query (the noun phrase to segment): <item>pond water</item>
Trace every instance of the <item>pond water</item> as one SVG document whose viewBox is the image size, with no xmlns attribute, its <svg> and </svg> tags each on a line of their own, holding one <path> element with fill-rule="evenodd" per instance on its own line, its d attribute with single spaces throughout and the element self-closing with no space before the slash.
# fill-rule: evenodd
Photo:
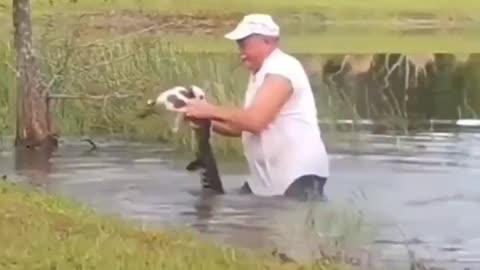
<svg viewBox="0 0 480 270">
<path fill-rule="evenodd" d="M 406 245 L 420 258 L 426 259 L 429 265 L 447 266 L 451 269 L 480 269 L 480 218 L 475 213 L 480 205 L 480 135 L 472 132 L 453 133 L 449 132 L 423 133 L 410 136 L 396 136 L 376 135 L 365 132 L 337 137 L 337 141 L 329 144 L 332 174 L 326 186 L 328 201 L 319 204 L 323 210 L 318 213 L 317 235 L 338 236 L 348 233 L 352 241 L 370 250 L 386 264 L 403 266 L 408 263 Z M 200 185 L 197 174 L 187 173 L 182 167 L 188 162 L 163 145 L 137 143 L 97 139 L 98 151 L 88 152 L 88 146 L 72 138 L 66 142 L 50 161 L 48 173 L 15 170 L 15 156 L 6 146 L 0 153 L 0 172 L 24 177 L 18 178 L 42 186 L 53 192 L 60 192 L 89 204 L 103 212 L 116 214 L 139 221 L 146 226 L 168 225 L 173 226 L 190 226 L 216 239 L 244 247 L 271 250 L 275 246 L 293 256 L 308 251 L 309 240 L 302 238 L 300 228 L 305 225 L 305 216 L 308 205 L 287 200 L 258 198 L 253 196 L 229 194 L 222 196 L 203 198 L 193 195 Z M 245 179 L 244 165 L 220 160 L 221 173 L 227 190 L 232 190 L 240 186 Z M 346 208 L 353 213 L 362 211 L 364 218 L 362 222 L 353 215 L 348 219 L 345 211 L 336 210 Z M 373 228 L 376 234 L 358 241 L 354 239 Z"/>
</svg>

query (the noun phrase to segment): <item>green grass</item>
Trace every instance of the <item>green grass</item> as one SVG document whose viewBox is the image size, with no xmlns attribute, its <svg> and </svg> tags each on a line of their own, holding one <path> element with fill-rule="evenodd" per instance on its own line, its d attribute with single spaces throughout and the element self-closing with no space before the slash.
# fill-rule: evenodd
<svg viewBox="0 0 480 270">
<path fill-rule="evenodd" d="M 476 15 L 480 10 L 480 2 L 466 0 L 454 1 L 435 1 L 431 0 L 419 1 L 391 1 L 369 0 L 360 1 L 344 0 L 339 1 L 305 0 L 290 2 L 285 0 L 277 1 L 256 1 L 236 0 L 226 5 L 217 0 L 193 1 L 189 0 L 167 1 L 136 0 L 96 1 L 90 0 L 73 3 L 69 1 L 55 1 L 52 7 L 47 0 L 40 0 L 33 3 L 33 14 L 37 35 L 46 31 L 56 33 L 60 38 L 72 32 L 73 27 L 82 28 L 81 36 L 86 42 L 93 39 L 121 35 L 117 30 L 105 28 L 105 23 L 92 26 L 88 16 L 80 18 L 76 16 L 101 13 L 111 16 L 127 13 L 127 17 L 105 19 L 100 22 L 109 22 L 124 32 L 126 28 L 137 28 L 132 31 L 158 23 L 162 16 L 188 14 L 218 18 L 226 22 L 236 22 L 245 12 L 269 12 L 275 15 L 282 29 L 285 48 L 294 53 L 351 53 L 374 52 L 478 52 L 480 25 Z M 166 39 L 193 52 L 206 50 L 214 52 L 235 52 L 235 45 L 222 38 L 223 34 L 231 28 L 220 25 L 212 35 L 167 33 L 158 34 L 158 38 Z M 405 31 L 412 27 L 410 23 L 398 20 L 397 16 L 430 17 L 430 15 L 441 19 L 435 24 L 439 29 L 421 34 Z M 9 1 L 3 9 L 3 16 L 0 7 L 0 21 L 4 25 L 0 29 L 0 33 L 10 31 L 11 25 Z M 137 25 L 139 18 L 147 15 L 154 19 Z M 455 21 L 450 21 L 447 17 L 467 19 L 459 24 Z M 324 29 L 325 19 L 334 21 Z M 203 27 L 192 24 L 191 29 Z M 173 22 L 177 19 L 173 18 L 169 22 Z M 48 23 L 51 27 L 45 28 Z"/>
<path fill-rule="evenodd" d="M 308 13 L 317 12 L 334 19 L 345 20 L 356 18 L 366 19 L 379 18 L 390 18 L 390 16 L 411 12 L 425 12 L 440 16 L 444 16 L 478 18 L 477 14 L 480 9 L 480 3 L 476 1 L 466 0 L 453 1 L 447 0 L 424 0 L 420 1 L 410 0 L 401 1 L 365 0 L 361 1 L 347 0 L 301 0 L 293 2 L 286 0 L 253 1 L 245 0 L 232 0 L 227 4 L 220 0 L 203 0 L 199 1 L 189 0 L 127 0 L 105 1 L 86 0 L 75 3 L 68 1 L 53 1 L 55 6 L 51 7 L 48 0 L 41 0 L 33 2 L 37 13 L 47 13 L 53 10 L 65 12 L 92 11 L 119 9 L 132 9 L 153 11 L 172 14 L 183 13 L 203 13 L 211 15 L 253 12 L 290 13 Z M 11 5 L 8 1 L 5 5 Z"/>
<path fill-rule="evenodd" d="M 174 230 L 170 228 L 143 230 L 139 225 L 113 217 L 98 214 L 84 205 L 57 195 L 48 194 L 43 191 L 16 184 L 0 182 L 0 236 L 2 240 L 0 252 L 0 267 L 5 270 L 24 269 L 170 269 L 210 269 L 286 269 L 341 269 L 339 265 L 332 264 L 328 266 L 321 264 L 300 267 L 294 264 L 282 264 L 276 259 L 270 256 L 254 254 L 249 251 L 237 249 L 221 245 L 203 238 L 190 230 L 178 228 Z"/>
<path fill-rule="evenodd" d="M 376 0 L 354 1 L 350 0 L 334 1 L 307 0 L 291 2 L 284 0 L 272 2 L 237 0 L 226 5 L 217 0 L 193 1 L 189 0 L 169 1 L 134 0 L 104 1 L 79 1 L 75 4 L 68 1 L 54 1 L 54 5 L 50 6 L 47 0 L 34 1 L 33 10 L 36 37 L 48 31 L 51 37 L 63 38 L 75 29 L 81 29 L 80 36 L 86 43 L 98 38 L 115 37 L 129 31 L 131 32 L 166 22 L 161 19 L 164 15 L 173 15 L 188 14 L 218 18 L 222 21 L 234 23 L 246 12 L 272 12 L 282 28 L 284 47 L 293 53 L 353 53 L 376 52 L 479 52 L 478 45 L 480 41 L 480 23 L 475 15 L 480 11 L 480 2 L 466 0 L 454 1 L 384 1 Z M 197 34 L 183 34 L 172 32 L 160 32 L 157 37 L 172 42 L 193 52 L 203 51 L 218 52 L 236 52 L 234 44 L 224 39 L 223 34 L 232 27 L 218 26 L 211 35 Z M 421 33 L 408 31 L 412 26 L 409 22 L 401 21 L 395 16 L 411 16 L 415 13 L 430 13 L 434 17 L 456 16 L 468 19 L 460 23 L 442 19 L 435 24 L 438 29 Z M 11 31 L 10 9 L 7 5 L 0 14 L 0 34 Z M 88 16 L 76 17 L 88 14 L 103 14 L 109 18 L 91 21 Z M 186 27 L 192 30 L 203 28 L 193 23 Z M 325 27 L 326 18 L 335 20 Z M 113 24 L 114 29 L 106 28 L 106 22 Z M 148 16 L 152 20 L 142 21 L 143 16 Z M 127 17 L 115 18 L 122 13 Z M 175 23 L 176 19 L 172 18 L 168 23 Z"/>
<path fill-rule="evenodd" d="M 136 116 L 146 103 L 147 99 L 155 96 L 172 85 L 194 83 L 207 90 L 210 98 L 215 101 L 231 104 L 239 104 L 243 95 L 242 89 L 245 79 L 245 72 L 240 70 L 230 73 L 224 71 L 231 70 L 236 63 L 234 58 L 223 55 L 200 55 L 179 51 L 165 43 L 154 40 L 146 41 L 124 40 L 108 44 L 99 44 L 89 47 L 77 47 L 73 44 L 66 44 L 65 46 L 39 45 L 41 54 L 40 62 L 46 81 L 51 83 L 50 91 L 54 94 L 101 96 L 106 98 L 100 100 L 82 99 L 73 99 L 57 100 L 52 103 L 54 121 L 58 127 L 61 136 L 69 136 L 121 135 L 125 139 L 158 140 L 167 142 L 180 147 L 188 147 L 192 146 L 190 129 L 183 129 L 177 134 L 172 134 L 173 120 L 172 114 L 158 115 L 142 120 Z M 6 79 L 0 81 L 0 101 L 8 110 L 0 112 L 0 119 L 5 127 L 2 131 L 8 134 L 13 134 L 15 122 L 15 100 L 11 96 L 15 91 L 13 66 L 13 52 L 10 46 L 3 44 L 3 57 L 0 61 L 0 75 Z M 219 137 L 215 143 L 218 152 L 240 154 L 239 141 Z M 127 98 L 115 98 L 115 94 L 131 95 Z"/>
<path fill-rule="evenodd" d="M 291 53 L 298 54 L 335 54 L 368 53 L 474 53 L 480 52 L 479 46 L 480 42 L 480 23 L 478 28 L 446 29 L 430 30 L 425 33 L 418 33 L 399 30 L 386 27 L 354 26 L 340 26 L 330 27 L 323 31 L 317 26 L 305 26 L 301 23 L 295 25 L 291 23 L 284 26 L 283 33 L 281 40 L 282 48 Z M 189 33 L 161 32 L 156 34 L 148 33 L 137 33 L 148 26 L 132 26 L 132 30 L 127 31 L 120 26 L 116 28 L 106 29 L 101 27 L 101 23 L 90 27 L 86 22 L 87 19 L 77 21 L 70 19 L 57 18 L 52 24 L 59 25 L 54 28 L 41 27 L 47 22 L 38 23 L 36 34 L 38 38 L 46 32 L 52 41 L 64 39 L 71 35 L 74 29 L 79 29 L 78 40 L 79 44 L 100 43 L 119 38 L 154 39 L 170 43 L 176 47 L 180 47 L 189 52 L 233 53 L 238 54 L 238 49 L 235 43 L 228 40 L 222 36 L 230 29 L 217 29 L 215 33 L 209 35 L 200 33 L 194 34 Z M 112 18 L 112 22 L 120 20 Z M 193 25 L 189 28 L 193 29 L 197 26 Z"/>
</svg>

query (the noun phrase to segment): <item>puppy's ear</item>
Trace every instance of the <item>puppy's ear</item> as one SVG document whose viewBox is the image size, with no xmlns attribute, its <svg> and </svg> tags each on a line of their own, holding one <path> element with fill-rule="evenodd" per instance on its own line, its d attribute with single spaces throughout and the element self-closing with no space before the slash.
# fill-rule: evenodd
<svg viewBox="0 0 480 270">
<path fill-rule="evenodd" d="M 196 98 L 195 91 L 194 93 L 193 87 L 194 86 L 190 85 L 185 87 L 187 91 L 186 96 L 187 98 L 191 99 Z"/>
<path fill-rule="evenodd" d="M 197 98 L 199 99 L 202 100 L 206 99 L 205 92 L 203 89 L 195 85 L 191 85 L 191 88 L 193 93 L 196 99 Z"/>
</svg>

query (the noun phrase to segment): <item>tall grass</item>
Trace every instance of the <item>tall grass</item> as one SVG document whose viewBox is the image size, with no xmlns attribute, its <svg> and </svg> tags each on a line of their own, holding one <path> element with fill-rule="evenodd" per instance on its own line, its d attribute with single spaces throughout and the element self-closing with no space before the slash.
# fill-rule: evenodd
<svg viewBox="0 0 480 270">
<path fill-rule="evenodd" d="M 279 240 L 281 250 L 300 261 L 310 261 L 316 258 L 335 258 L 340 261 L 349 263 L 356 261 L 361 265 L 366 266 L 374 261 L 372 259 L 375 255 L 375 250 L 367 246 L 378 236 L 379 228 L 371 222 L 373 217 L 359 209 L 355 203 L 344 205 L 340 205 L 339 203 L 329 204 L 310 202 L 306 208 L 302 207 L 293 211 L 288 211 L 280 215 L 272 222 L 272 226 L 277 233 Z"/>
<path fill-rule="evenodd" d="M 184 128 L 177 134 L 172 134 L 173 118 L 171 114 L 156 116 L 143 120 L 137 119 L 136 114 L 141 110 L 147 99 L 155 96 L 164 90 L 175 85 L 195 84 L 206 89 L 209 99 L 214 102 L 228 104 L 239 104 L 242 98 L 246 72 L 236 68 L 238 61 L 235 55 L 217 55 L 206 53 L 190 53 L 155 39 L 137 40 L 121 40 L 84 46 L 76 44 L 72 38 L 53 44 L 39 44 L 39 58 L 45 81 L 49 83 L 51 94 L 94 96 L 104 98 L 98 99 L 71 98 L 52 99 L 51 104 L 57 128 L 63 136 L 94 135 L 119 135 L 130 139 L 165 140 L 178 146 L 191 146 L 190 131 Z M 15 91 L 14 85 L 13 48 L 4 43 L 0 68 L 0 102 L 3 106 L 0 112 L 0 123 L 4 125 L 3 132 L 12 134 L 15 103 L 12 95 Z M 235 148 L 235 141 L 220 139 L 217 149 L 224 151 L 230 151 Z M 126 94 L 128 98 L 116 98 L 120 94 Z"/>
<path fill-rule="evenodd" d="M 94 96 L 98 98 L 65 98 L 52 100 L 51 104 L 57 128 L 62 136 L 101 135 L 119 135 L 126 139 L 161 140 L 183 148 L 193 146 L 190 129 L 182 129 L 176 134 L 172 133 L 173 117 L 168 113 L 143 120 L 137 119 L 136 115 L 141 109 L 147 99 L 174 85 L 195 84 L 205 89 L 208 96 L 213 102 L 232 105 L 241 105 L 246 85 L 247 73 L 239 64 L 238 56 L 233 53 L 192 52 L 153 37 L 131 38 L 120 38 L 100 42 L 80 43 L 72 30 L 72 37 L 50 41 L 45 37 L 37 43 L 37 53 L 45 81 L 49 83 L 52 94 Z M 376 68 L 372 68 L 362 82 L 357 74 L 352 74 L 347 67 L 335 84 L 330 75 L 339 69 L 331 67 L 332 60 L 337 60 L 337 67 L 342 58 L 335 55 L 296 54 L 304 64 L 310 76 L 319 112 L 319 118 L 335 120 L 341 118 L 353 119 L 366 118 L 382 119 L 388 122 L 403 121 L 408 117 L 426 117 L 429 106 L 423 106 L 433 99 L 425 94 L 441 91 L 454 97 L 476 97 L 475 93 L 479 86 L 474 77 L 479 62 L 472 60 L 465 65 L 450 64 L 449 70 L 439 67 L 440 72 L 432 73 L 414 89 L 409 89 L 410 99 L 405 99 L 404 82 L 405 70 L 399 69 L 392 77 L 391 89 L 385 90 L 383 84 L 386 71 L 382 61 L 382 55 L 377 55 Z M 2 134 L 12 134 L 14 126 L 15 92 L 14 51 L 10 43 L 2 43 L 0 58 L 0 126 Z M 445 100 L 433 105 L 454 108 L 449 116 L 454 118 L 459 107 L 465 117 L 478 110 L 478 101 L 459 99 Z M 215 137 L 215 150 L 219 153 L 238 155 L 241 149 L 238 139 Z M 438 83 L 443 80 L 450 83 L 448 87 Z"/>
<path fill-rule="evenodd" d="M 192 146 L 190 129 L 181 129 L 178 134 L 172 134 L 173 118 L 171 114 L 156 116 L 143 120 L 137 119 L 136 115 L 141 109 L 147 99 L 155 96 L 162 91 L 175 85 L 195 84 L 205 89 L 210 100 L 217 103 L 238 105 L 242 102 L 247 79 L 247 72 L 240 66 L 238 56 L 234 54 L 191 53 L 155 38 L 141 39 L 122 39 L 109 42 L 80 45 L 71 37 L 64 40 L 39 43 L 38 56 L 45 81 L 49 83 L 51 94 L 97 96 L 103 99 L 53 99 L 51 103 L 55 123 L 61 135 L 66 136 L 97 135 L 120 135 L 128 139 L 163 140 L 178 146 Z M 15 103 L 11 93 L 15 93 L 14 82 L 14 61 L 12 47 L 6 42 L 3 52 L 0 72 L 5 78 L 1 80 L 1 102 L 7 108 L 0 119 L 7 119 L 9 124 L 5 127 L 4 132 L 13 132 L 13 124 Z M 239 140 L 217 137 L 215 144 L 217 152 L 234 154 L 239 152 Z M 129 95 L 129 98 L 116 98 L 120 94 Z"/>
<path fill-rule="evenodd" d="M 14 123 L 15 111 L 15 105 L 14 107 L 16 97 L 15 93 L 16 87 L 15 70 L 13 50 L 9 44 L 3 44 L 3 46 L 0 46 L 0 137 L 7 135 L 13 130 L 15 122 Z"/>
</svg>

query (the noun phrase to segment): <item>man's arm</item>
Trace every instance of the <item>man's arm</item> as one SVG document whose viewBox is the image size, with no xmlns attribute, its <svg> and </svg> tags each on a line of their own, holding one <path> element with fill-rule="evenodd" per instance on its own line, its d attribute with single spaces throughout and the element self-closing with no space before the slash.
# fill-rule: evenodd
<svg viewBox="0 0 480 270">
<path fill-rule="evenodd" d="M 250 106 L 246 109 L 242 109 L 218 107 L 215 113 L 215 119 L 241 131 L 247 131 L 253 133 L 259 133 L 273 120 L 283 105 L 287 102 L 293 91 L 290 81 L 285 77 L 278 75 L 268 74 Z"/>
<path fill-rule="evenodd" d="M 241 135 L 241 130 L 225 123 L 220 122 L 216 121 L 212 121 L 212 125 L 213 129 L 215 132 L 224 136 L 233 137 L 240 137 Z"/>
</svg>

